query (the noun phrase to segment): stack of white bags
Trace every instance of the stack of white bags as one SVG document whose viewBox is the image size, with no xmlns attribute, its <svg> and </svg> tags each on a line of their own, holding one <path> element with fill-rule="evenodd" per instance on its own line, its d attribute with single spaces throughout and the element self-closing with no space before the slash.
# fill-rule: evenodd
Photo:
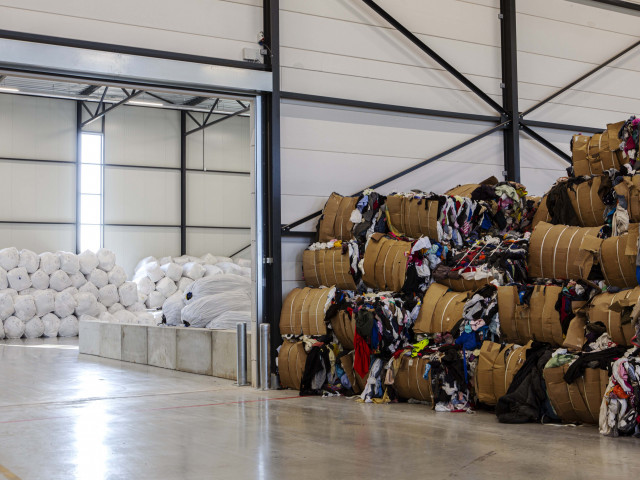
<svg viewBox="0 0 640 480">
<path fill-rule="evenodd" d="M 123 322 L 138 323 L 138 316 L 147 322 L 149 314 L 145 312 L 144 299 L 139 297 L 136 283 L 128 282 L 124 269 L 116 264 L 115 254 L 103 248 L 96 253 L 86 251 L 78 255 L 66 252 L 36 254 L 28 250 L 20 250 L 12 247 L 0 250 L 0 338 L 20 338 L 57 337 L 70 337 L 78 335 L 78 318 L 84 315 L 95 317 L 108 314 L 121 317 Z"/>
</svg>

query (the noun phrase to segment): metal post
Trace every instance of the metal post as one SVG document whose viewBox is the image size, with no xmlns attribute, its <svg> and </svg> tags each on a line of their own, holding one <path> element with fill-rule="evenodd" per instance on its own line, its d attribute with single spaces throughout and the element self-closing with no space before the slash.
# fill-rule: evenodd
<svg viewBox="0 0 640 480">
<path fill-rule="evenodd" d="M 502 67 L 503 106 L 511 122 L 503 132 L 504 166 L 507 180 L 520 182 L 520 171 L 519 126 L 518 97 L 517 58 L 516 17 L 516 9 L 515 0 L 500 0 L 501 42 Z"/>
<path fill-rule="evenodd" d="M 247 380 L 247 336 L 246 323 L 242 322 L 237 324 L 237 386 L 244 386 L 248 385 Z"/>
<path fill-rule="evenodd" d="M 186 125 L 186 119 L 187 113 L 182 110 L 180 114 L 181 136 L 180 165 L 181 179 L 180 187 L 181 201 L 180 241 L 181 255 L 187 255 L 187 250 L 186 228 L 187 220 L 186 191 L 187 175 L 187 148 Z"/>
<path fill-rule="evenodd" d="M 80 243 L 81 199 L 81 146 L 82 136 L 81 138 L 82 130 L 82 101 L 77 101 L 76 104 L 76 197 L 75 220 L 75 247 L 76 253 L 80 254 L 81 243 Z"/>
<path fill-rule="evenodd" d="M 264 390 L 268 390 L 270 383 L 270 366 L 271 362 L 270 347 L 270 326 L 267 322 L 260 324 L 260 387 Z"/>
</svg>

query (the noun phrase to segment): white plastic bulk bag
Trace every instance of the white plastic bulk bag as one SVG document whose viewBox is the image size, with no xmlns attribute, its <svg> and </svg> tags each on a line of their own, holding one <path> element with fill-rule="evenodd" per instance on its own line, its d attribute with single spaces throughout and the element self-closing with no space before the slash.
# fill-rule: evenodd
<svg viewBox="0 0 640 480">
<path fill-rule="evenodd" d="M 77 255 L 69 252 L 57 252 L 60 259 L 60 269 L 70 275 L 79 272 L 79 261 Z"/>
<path fill-rule="evenodd" d="M 105 322 L 114 323 L 118 323 L 116 318 L 115 317 L 115 316 L 107 312 L 102 312 L 98 317 L 99 320 Z"/>
<path fill-rule="evenodd" d="M 33 296 L 36 309 L 36 314 L 41 317 L 45 315 L 54 311 L 55 307 L 55 292 L 51 290 L 41 290 L 34 292 Z"/>
<path fill-rule="evenodd" d="M 32 295 L 33 293 L 34 292 L 38 290 L 31 287 L 24 290 L 19 291 L 19 295 Z"/>
<path fill-rule="evenodd" d="M 146 276 L 134 280 L 138 287 L 139 292 L 147 296 L 155 289 L 155 284 Z"/>
<path fill-rule="evenodd" d="M 98 268 L 99 264 L 98 258 L 96 254 L 90 250 L 86 250 L 78 255 L 79 269 L 82 274 L 87 275 L 91 273 L 94 269 Z"/>
<path fill-rule="evenodd" d="M 169 263 L 173 262 L 173 260 L 171 256 L 165 256 L 167 257 L 163 257 L 158 260 L 157 260 L 159 265 L 161 266 L 166 264 Z"/>
<path fill-rule="evenodd" d="M 121 310 L 112 315 L 116 318 L 116 319 L 118 323 L 131 324 L 136 324 L 137 322 L 137 318 L 135 314 L 126 310 Z"/>
<path fill-rule="evenodd" d="M 58 317 L 63 318 L 69 316 L 73 314 L 77 306 L 76 300 L 72 294 L 68 292 L 63 291 L 56 294 L 55 298 L 54 307 L 54 312 Z"/>
<path fill-rule="evenodd" d="M 61 270 L 56 270 L 50 277 L 50 288 L 60 292 L 71 286 L 71 280 L 66 272 L 64 272 Z"/>
<path fill-rule="evenodd" d="M 215 256 L 209 253 L 208 253 L 199 258 L 201 259 L 200 260 L 203 264 L 208 265 L 213 265 L 218 262 L 218 258 Z"/>
<path fill-rule="evenodd" d="M 38 338 L 42 337 L 45 331 L 45 327 L 43 322 L 40 317 L 36 316 L 31 319 L 25 323 L 25 338 Z"/>
<path fill-rule="evenodd" d="M 60 337 L 71 337 L 78 336 L 79 329 L 77 317 L 70 315 L 61 319 L 58 333 Z"/>
<path fill-rule="evenodd" d="M 174 326 L 181 324 L 181 313 L 182 309 L 185 305 L 184 298 L 180 292 L 176 292 L 175 294 L 168 298 L 164 303 L 162 307 L 162 311 L 167 325 Z"/>
<path fill-rule="evenodd" d="M 233 263 L 233 259 L 229 257 L 218 256 L 217 259 L 218 259 L 218 263 Z"/>
<path fill-rule="evenodd" d="M 84 315 L 90 315 L 95 316 L 97 313 L 97 299 L 92 293 L 88 292 L 82 292 L 77 294 L 76 299 L 77 304 L 75 310 L 75 314 L 78 318 Z"/>
<path fill-rule="evenodd" d="M 125 270 L 120 266 L 115 266 L 108 274 L 108 279 L 109 283 L 119 287 L 126 281 L 127 277 Z"/>
<path fill-rule="evenodd" d="M 183 276 L 196 280 L 203 277 L 205 273 L 205 269 L 204 266 L 198 263 L 191 262 L 183 265 Z"/>
<path fill-rule="evenodd" d="M 100 269 L 94 269 L 88 276 L 87 280 L 95 285 L 99 289 L 107 285 L 108 283 L 108 274 L 104 271 Z"/>
<path fill-rule="evenodd" d="M 49 284 L 50 280 L 49 275 L 44 272 L 44 271 L 40 269 L 30 275 L 30 279 L 31 281 L 32 287 L 38 290 L 45 290 L 49 288 Z"/>
<path fill-rule="evenodd" d="M 97 299 L 99 296 L 99 290 L 93 283 L 89 282 L 88 282 L 82 286 L 78 289 L 80 294 L 81 293 L 85 292 L 87 293 L 91 293 Z"/>
<path fill-rule="evenodd" d="M 15 268 L 19 265 L 20 256 L 18 251 L 15 247 L 11 247 L 0 250 L 0 266 L 7 271 L 9 271 Z"/>
<path fill-rule="evenodd" d="M 25 322 L 29 320 L 35 316 L 37 312 L 34 297 L 30 295 L 22 295 L 15 298 L 14 301 L 15 316 Z"/>
<path fill-rule="evenodd" d="M 175 283 L 170 278 L 165 277 L 156 284 L 156 290 L 162 294 L 166 299 L 178 290 L 178 289 Z"/>
<path fill-rule="evenodd" d="M 205 328 L 212 329 L 236 329 L 238 323 L 249 323 L 251 320 L 251 311 L 228 311 L 223 313 L 207 324 Z"/>
<path fill-rule="evenodd" d="M 84 315 L 80 317 L 77 319 L 81 322 L 82 321 L 97 321 L 98 319 L 97 317 L 89 315 Z"/>
<path fill-rule="evenodd" d="M 99 262 L 99 268 L 104 271 L 107 272 L 111 271 L 114 267 L 116 263 L 116 255 L 111 251 L 103 248 L 98 250 L 96 254 Z"/>
<path fill-rule="evenodd" d="M 0 267 L 0 290 L 4 290 L 8 288 L 9 284 L 8 283 L 7 271 L 3 268 Z"/>
<path fill-rule="evenodd" d="M 2 292 L 0 295 L 0 321 L 4 321 L 15 313 L 14 305 L 14 297 L 8 293 Z"/>
<path fill-rule="evenodd" d="M 234 263 L 235 263 L 241 267 L 251 268 L 252 264 L 252 261 L 248 259 L 240 258 L 236 258 L 238 259 L 234 259 Z"/>
<path fill-rule="evenodd" d="M 120 303 L 115 303 L 107 309 L 107 312 L 111 314 L 115 314 L 117 312 L 125 309 L 125 307 Z"/>
<path fill-rule="evenodd" d="M 173 262 L 174 262 L 182 266 L 191 261 L 189 256 L 184 255 L 179 257 L 173 258 Z"/>
<path fill-rule="evenodd" d="M 69 276 L 73 287 L 78 289 L 87 283 L 87 281 L 85 275 L 80 272 L 78 272 Z"/>
<path fill-rule="evenodd" d="M 145 266 L 147 276 L 152 282 L 156 283 L 160 281 L 165 276 L 164 272 L 156 261 L 151 263 Z"/>
<path fill-rule="evenodd" d="M 243 290 L 248 296 L 251 288 L 251 281 L 245 277 L 239 275 L 229 274 L 225 274 L 202 278 L 196 281 L 185 290 L 185 297 L 188 303 L 193 299 L 197 299 L 206 296 L 229 292 L 237 290 Z"/>
<path fill-rule="evenodd" d="M 79 291 L 78 289 L 72 286 L 71 286 L 62 291 L 68 293 L 75 297 L 76 296 L 78 295 Z"/>
<path fill-rule="evenodd" d="M 125 307 L 131 306 L 138 301 L 138 294 L 137 285 L 133 282 L 125 282 L 118 288 L 118 292 L 121 304 Z M 161 282 L 165 280 L 164 278 Z"/>
<path fill-rule="evenodd" d="M 107 285 L 99 289 L 99 299 L 98 297 L 99 302 L 103 304 L 107 308 L 111 306 L 119 301 L 118 290 L 114 285 Z"/>
<path fill-rule="evenodd" d="M 182 277 L 183 269 L 181 266 L 176 263 L 171 262 L 161 266 L 162 271 L 164 272 L 165 276 L 175 282 L 179 281 Z"/>
<path fill-rule="evenodd" d="M 17 317 L 12 316 L 5 320 L 3 325 L 6 338 L 11 339 L 17 339 L 21 338 L 24 334 L 25 329 L 25 325 L 23 321 Z"/>
<path fill-rule="evenodd" d="M 215 265 L 220 268 L 224 273 L 227 273 L 240 274 L 242 267 L 231 262 L 219 262 L 219 263 Z"/>
<path fill-rule="evenodd" d="M 224 272 L 218 267 L 214 265 L 206 265 L 204 266 L 205 270 L 205 274 L 204 277 L 207 277 L 215 275 L 224 274 Z"/>
<path fill-rule="evenodd" d="M 127 311 L 136 313 L 146 311 L 145 304 L 143 303 L 137 302 L 132 305 L 126 308 Z"/>
<path fill-rule="evenodd" d="M 107 307 L 106 307 L 102 304 L 99 301 L 97 304 L 97 314 L 98 316 L 103 313 L 107 312 Z"/>
<path fill-rule="evenodd" d="M 178 283 L 178 290 L 181 291 L 185 292 L 194 282 L 194 280 L 186 277 L 183 277 Z"/>
<path fill-rule="evenodd" d="M 154 316 L 154 315 L 148 312 L 136 312 L 135 314 L 136 316 L 137 324 L 147 326 L 155 326 L 157 325 L 157 321 Z"/>
<path fill-rule="evenodd" d="M 0 339 L 4 339 L 5 337 L 3 321 L 0 321 Z"/>
<path fill-rule="evenodd" d="M 8 271 L 7 276 L 8 282 L 10 287 L 18 292 L 26 289 L 31 287 L 31 280 L 27 271 L 24 267 L 19 267 Z"/>
<path fill-rule="evenodd" d="M 158 291 L 154 291 L 150 293 L 146 303 L 146 306 L 151 309 L 156 309 L 161 307 L 166 299 L 167 298 Z"/>
<path fill-rule="evenodd" d="M 244 276 L 248 278 L 251 278 L 252 269 L 248 267 L 241 267 L 240 274 L 240 275 Z"/>
<path fill-rule="evenodd" d="M 184 323 L 194 327 L 204 327 L 223 313 L 229 311 L 240 311 L 245 310 L 250 303 L 250 297 L 245 292 L 239 291 L 233 291 L 220 294 L 207 296 L 191 301 L 182 309 L 181 318 Z"/>
<path fill-rule="evenodd" d="M 138 272 L 144 268 L 147 264 L 154 262 L 159 262 L 156 258 L 152 256 L 148 256 L 139 261 L 134 270 L 135 273 L 136 271 L 136 277 Z"/>
<path fill-rule="evenodd" d="M 145 304 L 148 297 L 148 295 L 142 294 L 139 290 L 138 292 L 137 298 L 137 302 Z"/>
<path fill-rule="evenodd" d="M 40 259 L 40 267 L 46 274 L 51 275 L 56 271 L 60 269 L 60 260 L 57 254 L 49 252 L 45 252 L 39 255 Z"/>
<path fill-rule="evenodd" d="M 48 313 L 41 317 L 44 327 L 44 336 L 50 338 L 57 337 L 60 325 L 60 319 L 54 313 Z"/>
<path fill-rule="evenodd" d="M 26 249 L 20 250 L 18 267 L 24 267 L 30 275 L 35 272 L 39 269 L 40 260 L 39 256 L 34 252 Z"/>
<path fill-rule="evenodd" d="M 2 292 L 3 293 L 8 294 L 14 298 L 20 294 L 15 290 L 10 288 L 7 289 Z"/>
</svg>

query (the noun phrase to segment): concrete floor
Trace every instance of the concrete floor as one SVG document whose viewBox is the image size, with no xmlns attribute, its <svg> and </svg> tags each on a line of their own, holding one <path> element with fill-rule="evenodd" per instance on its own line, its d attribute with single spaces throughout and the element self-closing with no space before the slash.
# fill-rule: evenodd
<svg viewBox="0 0 640 480">
<path fill-rule="evenodd" d="M 640 468 L 639 441 L 631 438 L 613 439 L 600 436 L 596 428 L 531 425 L 500 425 L 492 414 L 481 412 L 474 414 L 435 413 L 423 405 L 365 405 L 343 398 L 300 398 L 292 391 L 257 392 L 249 387 L 235 388 L 231 381 L 79 355 L 75 338 L 0 342 L 0 478 L 15 479 L 241 479 L 384 478 L 475 479 L 516 478 L 593 479 L 635 477 Z"/>
</svg>

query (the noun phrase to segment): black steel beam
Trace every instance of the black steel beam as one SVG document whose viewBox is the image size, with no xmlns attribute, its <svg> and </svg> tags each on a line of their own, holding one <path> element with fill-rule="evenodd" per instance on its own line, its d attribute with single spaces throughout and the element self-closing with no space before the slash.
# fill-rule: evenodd
<svg viewBox="0 0 640 480">
<path fill-rule="evenodd" d="M 86 121 L 82 122 L 81 126 L 83 127 L 101 118 L 111 111 L 127 102 L 132 99 L 140 95 L 145 92 L 142 90 L 137 90 L 130 95 L 126 98 L 118 102 L 103 110 L 102 112 L 98 113 Z"/>
<path fill-rule="evenodd" d="M 75 221 L 75 249 L 77 254 L 82 253 L 80 252 L 81 244 L 80 232 L 81 216 L 81 150 L 82 118 L 82 107 L 85 103 L 81 101 L 76 101 L 76 170 Z"/>
<path fill-rule="evenodd" d="M 518 93 L 517 58 L 516 13 L 515 0 L 500 0 L 500 13 L 502 72 L 503 94 L 503 105 L 507 113 L 507 118 L 512 120 L 503 132 L 504 168 L 507 180 L 520 182 L 520 163 Z"/>
<path fill-rule="evenodd" d="M 201 126 L 186 132 L 187 137 L 189 135 L 205 129 L 241 114 L 248 112 L 251 108 L 245 108 L 247 109 L 240 110 L 213 121 L 209 123 L 201 125 Z"/>
<path fill-rule="evenodd" d="M 204 97 L 200 96 L 198 97 L 194 97 L 191 99 L 183 103 L 184 106 L 195 106 L 203 102 L 209 98 L 210 97 Z"/>
<path fill-rule="evenodd" d="M 317 232 L 305 231 L 293 231 L 285 230 L 283 231 L 282 232 L 282 236 L 285 237 L 293 237 L 310 238 L 314 238 L 317 236 Z M 285 227 L 284 224 L 283 227 Z"/>
<path fill-rule="evenodd" d="M 576 133 L 602 133 L 604 129 L 600 128 L 588 127 L 575 125 L 563 124 L 548 122 L 521 119 L 520 123 L 531 127 L 535 127 L 551 129 L 556 130 L 564 130 Z"/>
<path fill-rule="evenodd" d="M 103 86 L 97 85 L 89 85 L 81 91 L 78 95 L 84 96 L 88 96 L 92 94 L 100 88 Z"/>
<path fill-rule="evenodd" d="M 581 82 L 594 74 L 631 51 L 640 45 L 640 41 L 636 42 L 598 66 L 588 72 L 566 86 L 521 113 L 521 117 L 524 117 L 544 105 Z"/>
<path fill-rule="evenodd" d="M 311 95 L 299 93 L 282 91 L 281 94 L 282 99 L 302 101 L 308 102 L 375 110 L 388 112 L 412 114 L 416 115 L 438 117 L 468 120 L 480 122 L 500 123 L 502 117 L 496 116 L 458 112 L 446 111 L 394 105 L 340 98 Z"/>
<path fill-rule="evenodd" d="M 29 225 L 63 225 L 74 226 L 77 224 L 74 222 L 66 222 L 44 221 L 26 221 L 4 220 L 0 220 L 0 224 L 6 224 Z"/>
<path fill-rule="evenodd" d="M 620 0 L 590 0 L 594 3 L 597 3 L 609 5 L 617 7 L 636 11 L 640 12 L 640 4 L 634 3 L 628 1 Z"/>
<path fill-rule="evenodd" d="M 187 230 L 186 226 L 187 222 L 187 155 L 187 138 L 186 127 L 187 119 L 185 111 L 180 111 L 180 138 L 181 142 L 180 157 L 180 210 L 181 214 L 180 221 L 180 241 L 181 255 L 185 255 L 187 251 Z"/>
<path fill-rule="evenodd" d="M 48 163 L 57 164 L 70 164 L 74 165 L 78 162 L 74 161 L 56 160 L 32 159 L 23 158 L 7 157 L 0 157 L 0 161 L 22 162 L 39 163 L 43 163 L 50 164 Z"/>
<path fill-rule="evenodd" d="M 502 106 L 495 101 L 483 91 L 439 55 L 405 27 L 392 16 L 378 5 L 372 0 L 361 0 L 367 5 L 425 53 L 428 55 L 448 72 L 491 107 L 502 115 L 506 113 Z"/>
<path fill-rule="evenodd" d="M 233 257 L 238 254 L 251 247 L 251 244 L 247 245 L 230 255 L 229 257 Z"/>
<path fill-rule="evenodd" d="M 540 135 L 525 124 L 521 124 L 521 129 L 534 139 L 551 151 L 569 163 L 571 163 L 571 156 L 567 154 Z"/>
<path fill-rule="evenodd" d="M 0 75 L 0 82 L 1 82 L 7 78 L 7 75 Z"/>
<path fill-rule="evenodd" d="M 186 112 L 187 116 L 189 116 L 194 123 L 199 126 L 201 126 L 201 124 L 190 112 Z"/>
<path fill-rule="evenodd" d="M 110 164 L 104 163 L 103 165 L 104 167 L 127 168 L 138 169 L 161 170 L 180 171 L 180 167 L 171 167 L 159 166 L 143 165 L 121 164 Z"/>
<path fill-rule="evenodd" d="M 206 125 L 218 104 L 219 103 L 219 99 L 216 99 L 212 105 L 209 111 L 202 124 L 202 126 Z"/>
<path fill-rule="evenodd" d="M 250 176 L 251 174 L 250 172 L 242 171 L 219 170 L 207 170 L 191 168 L 186 168 L 187 172 L 191 172 L 211 174 L 222 174 L 235 175 Z"/>
<path fill-rule="evenodd" d="M 375 189 L 425 166 L 465 147 L 489 135 L 505 128 L 511 122 L 508 120 L 474 137 L 444 151 L 419 163 L 368 187 L 368 188 Z M 289 224 L 282 227 L 283 232 L 289 231 L 294 228 L 322 214 L 322 210 L 320 210 Z M 356 196 L 361 194 L 364 191 L 362 190 L 351 195 Z"/>
<path fill-rule="evenodd" d="M 210 226 L 187 225 L 187 228 L 209 229 L 215 229 L 236 230 L 249 230 L 252 228 L 250 227 L 228 226 L 216 226 L 208 225 Z"/>
<path fill-rule="evenodd" d="M 159 95 L 148 91 L 145 92 L 145 93 L 150 96 L 157 99 L 162 101 L 171 105 L 175 105 L 176 103 L 171 100 L 170 100 Z"/>
</svg>

